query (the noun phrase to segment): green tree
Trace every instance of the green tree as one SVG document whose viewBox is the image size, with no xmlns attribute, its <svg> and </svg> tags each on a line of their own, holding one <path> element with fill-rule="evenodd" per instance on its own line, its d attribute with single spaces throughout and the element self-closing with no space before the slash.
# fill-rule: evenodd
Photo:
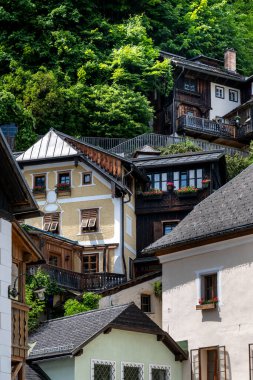
<svg viewBox="0 0 253 380">
<path fill-rule="evenodd" d="M 74 299 L 70 299 L 65 302 L 64 307 L 65 312 L 65 316 L 73 315 L 79 313 L 96 309 L 99 307 L 99 300 L 101 299 L 101 295 L 95 294 L 91 292 L 85 292 L 82 297 L 82 301 L 79 302 L 78 300 Z"/>
<path fill-rule="evenodd" d="M 160 150 L 162 155 L 166 155 L 182 153 L 193 152 L 198 152 L 203 150 L 198 146 L 194 144 L 195 143 L 188 139 L 186 139 L 185 142 L 177 143 L 169 145 L 165 147 L 160 147 L 159 150 Z"/>
</svg>

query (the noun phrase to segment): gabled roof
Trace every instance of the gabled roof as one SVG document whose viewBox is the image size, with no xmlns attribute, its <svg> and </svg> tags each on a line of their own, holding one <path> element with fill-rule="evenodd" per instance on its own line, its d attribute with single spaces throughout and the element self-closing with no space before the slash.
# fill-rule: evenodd
<svg viewBox="0 0 253 380">
<path fill-rule="evenodd" d="M 25 380 L 50 380 L 50 379 L 40 367 L 33 365 L 26 365 L 25 367 L 25 371 L 26 375 L 25 376 Z"/>
<path fill-rule="evenodd" d="M 154 157 L 150 158 L 141 158 L 133 159 L 133 163 L 139 168 L 148 168 L 166 166 L 172 166 L 188 164 L 211 162 L 217 161 L 224 156 L 224 150 L 218 150 L 216 151 L 183 153 L 165 156 Z"/>
<path fill-rule="evenodd" d="M 33 160 L 60 157 L 73 156 L 77 155 L 78 152 L 55 132 L 52 128 L 49 132 L 27 150 L 17 157 L 17 161 Z"/>
<path fill-rule="evenodd" d="M 251 165 L 233 179 L 197 205 L 173 230 L 170 234 L 164 236 L 143 250 L 144 253 L 151 253 L 156 252 L 158 255 L 161 250 L 166 253 L 182 249 L 189 244 L 194 245 L 205 244 L 207 238 L 214 241 L 218 239 L 225 239 L 230 237 L 234 237 L 236 233 L 251 233 L 253 228 L 253 165 Z"/>
<path fill-rule="evenodd" d="M 167 52 L 163 51 L 160 52 L 160 53 L 162 57 L 171 59 L 172 64 L 175 66 L 183 67 L 187 68 L 191 70 L 200 72 L 214 76 L 228 79 L 239 82 L 239 83 L 244 82 L 245 82 L 247 78 L 243 76 L 236 72 L 227 71 L 227 70 L 216 67 L 213 65 L 203 63 L 197 60 L 191 59 L 187 59 L 184 57 Z"/>
<path fill-rule="evenodd" d="M 30 342 L 36 344 L 30 354 L 28 360 L 33 361 L 54 357 L 59 357 L 73 355 L 77 354 L 81 349 L 100 334 L 107 331 L 111 328 L 148 333 L 158 335 L 163 338 L 163 342 L 175 355 L 179 356 L 182 360 L 187 358 L 186 353 L 178 346 L 174 340 L 157 325 L 133 303 L 129 304 L 91 311 L 70 316 L 47 321 L 43 323 L 41 327 L 34 333 L 30 337 Z"/>
</svg>

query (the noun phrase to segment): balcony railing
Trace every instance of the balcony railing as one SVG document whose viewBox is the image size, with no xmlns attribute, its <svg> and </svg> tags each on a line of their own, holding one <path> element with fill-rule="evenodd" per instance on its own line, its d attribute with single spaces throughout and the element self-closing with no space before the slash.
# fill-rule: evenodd
<svg viewBox="0 0 253 380">
<path fill-rule="evenodd" d="M 126 278 L 124 274 L 110 273 L 80 273 L 60 268 L 48 264 L 44 264 L 39 266 L 29 266 L 28 272 L 31 274 L 35 274 L 39 267 L 45 272 L 49 275 L 52 280 L 55 280 L 58 285 L 69 289 L 81 291 L 98 291 L 108 289 L 126 282 Z"/>
<path fill-rule="evenodd" d="M 28 346 L 28 313 L 29 307 L 23 303 L 12 301 L 12 358 L 26 359 L 26 357 Z"/>
</svg>

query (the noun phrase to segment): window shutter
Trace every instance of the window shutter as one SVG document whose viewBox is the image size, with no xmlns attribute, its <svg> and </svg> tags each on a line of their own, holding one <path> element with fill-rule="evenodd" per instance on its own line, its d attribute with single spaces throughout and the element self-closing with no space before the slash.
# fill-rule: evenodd
<svg viewBox="0 0 253 380">
<path fill-rule="evenodd" d="M 153 222 L 153 237 L 154 241 L 155 241 L 161 237 L 163 236 L 163 226 L 162 222 Z"/>
<path fill-rule="evenodd" d="M 95 231 L 97 229 L 98 225 L 98 209 L 87 209 L 81 211 L 81 227 L 83 232 L 87 232 L 91 229 L 93 231 Z"/>
<path fill-rule="evenodd" d="M 53 214 L 45 214 L 44 217 L 44 222 L 43 229 L 46 231 L 57 231 L 59 223 L 60 218 L 60 214 L 59 213 L 55 213 Z"/>
<path fill-rule="evenodd" d="M 81 223 L 81 227 L 83 228 L 87 228 L 89 220 L 90 219 L 82 219 Z"/>
<path fill-rule="evenodd" d="M 219 380 L 226 380 L 226 357 L 225 346 L 220 346 L 218 347 L 219 359 Z"/>
<path fill-rule="evenodd" d="M 200 350 L 198 349 L 195 349 L 191 350 L 191 380 L 199 380 L 201 379 L 200 368 Z"/>
<path fill-rule="evenodd" d="M 95 227 L 96 223 L 96 218 L 93 218 L 89 219 L 88 227 L 93 227 L 91 228 Z"/>
</svg>

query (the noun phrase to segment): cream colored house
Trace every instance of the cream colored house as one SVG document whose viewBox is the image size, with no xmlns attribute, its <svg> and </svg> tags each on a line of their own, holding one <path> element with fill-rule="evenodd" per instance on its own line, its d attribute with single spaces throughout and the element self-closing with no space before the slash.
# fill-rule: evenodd
<svg viewBox="0 0 253 380">
<path fill-rule="evenodd" d="M 76 271 L 88 273 L 103 272 L 130 275 L 132 262 L 136 255 L 136 221 L 134 209 L 135 177 L 144 182 L 146 179 L 128 160 L 107 152 L 102 149 L 91 146 L 71 137 L 52 129 L 43 137 L 26 151 L 16 158 L 24 173 L 25 177 L 37 200 L 41 210 L 45 213 L 44 217 L 26 221 L 24 222 L 49 232 L 56 233 L 75 241 L 83 246 L 83 259 Z M 51 259 L 53 265 L 59 265 L 57 255 L 53 255 Z"/>
<path fill-rule="evenodd" d="M 190 360 L 184 364 L 184 374 L 183 379 L 202 380 L 244 380 L 253 378 L 253 309 L 252 304 L 253 292 L 253 167 L 252 165 L 239 175 L 200 203 L 170 234 L 158 240 L 146 249 L 146 253 L 157 253 L 162 264 L 163 302 L 163 329 L 173 335 L 176 341 L 188 340 L 188 346 L 190 354 Z"/>
</svg>

